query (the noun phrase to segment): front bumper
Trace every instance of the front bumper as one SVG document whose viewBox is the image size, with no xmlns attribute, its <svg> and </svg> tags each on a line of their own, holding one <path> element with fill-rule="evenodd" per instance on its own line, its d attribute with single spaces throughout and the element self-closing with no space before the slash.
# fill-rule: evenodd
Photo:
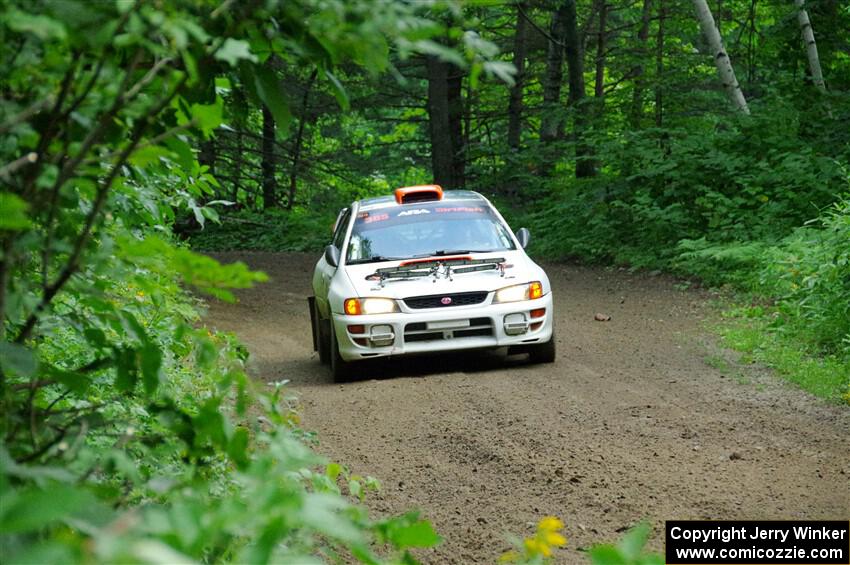
<svg viewBox="0 0 850 565">
<path fill-rule="evenodd" d="M 387 356 L 481 348 L 490 348 L 523 345 L 546 342 L 551 338 L 553 326 L 552 292 L 534 300 L 499 304 L 490 303 L 492 296 L 483 304 L 412 310 L 388 314 L 352 316 L 334 313 L 332 319 L 341 358 L 348 361 Z"/>
</svg>

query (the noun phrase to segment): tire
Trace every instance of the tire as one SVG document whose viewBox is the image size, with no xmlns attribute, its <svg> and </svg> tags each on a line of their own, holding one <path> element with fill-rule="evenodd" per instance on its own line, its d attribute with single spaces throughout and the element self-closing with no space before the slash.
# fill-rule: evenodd
<svg viewBox="0 0 850 565">
<path fill-rule="evenodd" d="M 351 381 L 353 363 L 344 360 L 340 355 L 336 336 L 333 327 L 329 327 L 329 340 L 327 341 L 329 348 L 330 366 L 332 375 L 334 382 L 341 383 Z"/>
<path fill-rule="evenodd" d="M 316 332 L 317 340 L 317 349 L 321 365 L 330 363 L 330 346 L 329 342 L 330 326 L 330 321 L 322 320 L 317 307 L 314 303 L 314 314 L 315 326 L 314 331 Z"/>
<path fill-rule="evenodd" d="M 546 342 L 527 346 L 526 350 L 529 355 L 529 363 L 536 364 L 553 363 L 556 358 L 556 343 L 554 329 L 551 338 Z"/>
</svg>

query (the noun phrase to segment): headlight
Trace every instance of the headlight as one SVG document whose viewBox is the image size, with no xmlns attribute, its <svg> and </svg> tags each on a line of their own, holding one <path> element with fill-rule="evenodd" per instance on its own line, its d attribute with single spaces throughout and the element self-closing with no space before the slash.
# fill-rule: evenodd
<svg viewBox="0 0 850 565">
<path fill-rule="evenodd" d="M 542 285 L 538 280 L 527 284 L 517 285 L 503 288 L 497 291 L 494 298 L 494 303 L 502 303 L 522 301 L 537 299 L 543 296 Z"/>
<path fill-rule="evenodd" d="M 384 298 L 349 298 L 344 301 L 344 313 L 348 315 L 355 315 L 384 314 L 398 311 L 395 300 Z"/>
</svg>

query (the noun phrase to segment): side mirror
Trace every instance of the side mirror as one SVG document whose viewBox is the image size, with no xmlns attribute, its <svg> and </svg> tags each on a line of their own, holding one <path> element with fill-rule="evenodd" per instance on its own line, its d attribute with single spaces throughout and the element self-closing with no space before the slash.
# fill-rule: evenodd
<svg viewBox="0 0 850 565">
<path fill-rule="evenodd" d="M 530 231 L 526 228 L 521 228 L 515 233 L 516 237 L 520 244 L 522 248 L 526 248 L 530 242 L 531 236 Z"/>
<path fill-rule="evenodd" d="M 330 266 L 335 267 L 339 266 L 340 252 L 334 245 L 328 245 L 325 249 L 324 253 L 324 257 L 326 261 Z"/>
</svg>

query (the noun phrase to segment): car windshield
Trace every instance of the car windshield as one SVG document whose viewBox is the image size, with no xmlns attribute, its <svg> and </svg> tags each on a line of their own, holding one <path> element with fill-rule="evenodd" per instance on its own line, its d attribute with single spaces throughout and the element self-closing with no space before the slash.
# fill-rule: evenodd
<svg viewBox="0 0 850 565">
<path fill-rule="evenodd" d="M 377 209 L 359 213 L 355 221 L 349 242 L 346 262 L 351 264 L 464 253 L 512 250 L 516 248 L 507 230 L 488 205 L 476 203 L 458 203 L 429 202 L 399 207 Z"/>
</svg>

